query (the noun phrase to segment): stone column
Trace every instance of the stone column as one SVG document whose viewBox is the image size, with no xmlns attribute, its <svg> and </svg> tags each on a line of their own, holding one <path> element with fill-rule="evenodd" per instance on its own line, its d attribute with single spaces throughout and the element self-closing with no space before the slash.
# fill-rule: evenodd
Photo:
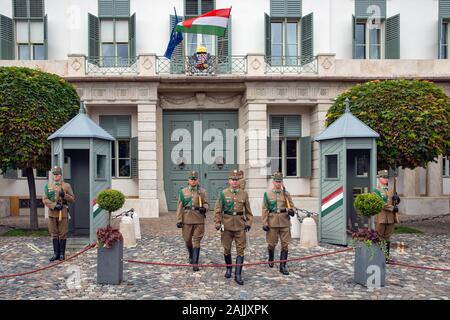
<svg viewBox="0 0 450 320">
<path fill-rule="evenodd" d="M 255 215 L 261 216 L 261 203 L 264 191 L 266 191 L 267 185 L 267 178 L 265 169 L 267 162 L 267 105 L 258 103 L 248 103 L 244 108 L 244 120 L 243 127 L 246 128 L 245 147 L 245 153 L 246 171 L 247 183 L 246 188 L 249 194 L 250 202 L 254 216 Z"/>
<path fill-rule="evenodd" d="M 157 161 L 156 128 L 156 101 L 152 101 L 148 103 L 140 103 L 138 106 L 138 157 L 139 179 L 139 197 L 140 217 L 159 217 L 159 207 L 157 189 Z"/>
<path fill-rule="evenodd" d="M 311 110 L 311 117 L 310 132 L 312 139 L 313 139 L 325 130 L 325 126 L 326 114 L 332 103 L 321 103 L 314 106 Z M 319 193 L 320 182 L 319 184 L 320 172 L 320 165 L 319 142 L 313 142 L 312 151 L 312 166 L 311 189 L 311 197 L 319 197 L 320 191 Z"/>
<path fill-rule="evenodd" d="M 438 160 L 437 163 L 433 162 L 428 163 L 427 170 L 427 186 L 426 188 L 427 192 L 427 196 L 437 197 L 442 195 L 443 190 L 442 189 L 442 156 L 439 156 L 437 160 Z"/>
<path fill-rule="evenodd" d="M 403 189 L 403 193 L 405 197 L 419 197 L 420 195 L 420 173 L 418 168 L 417 168 L 413 170 L 409 169 L 405 169 L 404 172 L 404 177 L 403 182 L 404 184 Z"/>
</svg>

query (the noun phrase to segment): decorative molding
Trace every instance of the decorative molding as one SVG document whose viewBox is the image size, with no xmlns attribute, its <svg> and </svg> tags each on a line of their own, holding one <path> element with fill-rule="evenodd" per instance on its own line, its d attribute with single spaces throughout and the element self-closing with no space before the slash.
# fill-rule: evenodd
<svg viewBox="0 0 450 320">
<path fill-rule="evenodd" d="M 194 95 L 185 97 L 177 97 L 162 95 L 159 96 L 160 102 L 160 106 L 163 108 L 174 106 L 181 106 L 185 105 L 187 107 L 204 107 L 207 102 L 211 102 L 212 103 L 207 105 L 213 107 L 218 105 L 222 106 L 234 104 L 238 107 L 241 103 L 242 95 L 238 95 L 222 97 L 210 96 L 205 93 L 198 92 Z"/>
</svg>

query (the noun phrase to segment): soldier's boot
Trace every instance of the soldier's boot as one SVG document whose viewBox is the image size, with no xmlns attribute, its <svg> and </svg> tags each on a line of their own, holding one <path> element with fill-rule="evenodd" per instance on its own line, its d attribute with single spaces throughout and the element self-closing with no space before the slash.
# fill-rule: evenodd
<svg viewBox="0 0 450 320">
<path fill-rule="evenodd" d="M 193 248 L 193 263 L 194 265 L 198 265 L 200 252 L 200 247 L 198 248 Z M 198 271 L 200 270 L 198 266 L 193 266 L 193 272 Z"/>
<path fill-rule="evenodd" d="M 59 259 L 59 254 L 60 256 L 59 249 L 59 240 L 54 238 L 53 239 L 53 245 L 54 255 L 48 260 L 51 262 L 52 262 Z"/>
<path fill-rule="evenodd" d="M 273 262 L 274 260 L 274 249 L 268 249 L 268 256 L 269 256 L 268 260 L 269 262 Z M 268 264 L 270 268 L 273 268 L 274 266 L 274 264 L 272 263 L 270 263 Z"/>
<path fill-rule="evenodd" d="M 235 280 L 239 285 L 243 285 L 244 283 L 241 276 L 243 267 L 242 265 L 235 267 Z M 236 259 L 236 264 L 243 264 L 244 260 L 244 256 L 237 256 Z"/>
<path fill-rule="evenodd" d="M 286 266 L 286 262 L 281 262 L 280 265 L 280 272 L 284 275 L 289 275 L 289 272 Z M 288 256 L 288 251 L 282 250 L 280 256 L 280 260 L 287 260 Z"/>
<path fill-rule="evenodd" d="M 65 255 L 66 243 L 66 239 L 63 239 L 59 240 L 59 245 L 60 249 L 59 254 L 59 260 L 65 260 Z"/>
<path fill-rule="evenodd" d="M 386 263 L 392 261 L 392 259 L 390 259 L 390 247 L 391 243 L 390 241 L 386 241 L 386 248 L 387 252 L 385 253 L 387 253 L 387 257 L 385 259 Z"/>
<path fill-rule="evenodd" d="M 232 272 L 232 266 L 227 266 L 226 269 L 225 278 L 231 278 Z M 231 265 L 232 263 L 232 259 L 231 254 L 229 255 L 224 255 L 225 263 Z"/>
<path fill-rule="evenodd" d="M 189 257 L 189 264 L 193 264 L 193 247 L 191 246 L 186 245 L 187 251 L 188 249 Z"/>
</svg>

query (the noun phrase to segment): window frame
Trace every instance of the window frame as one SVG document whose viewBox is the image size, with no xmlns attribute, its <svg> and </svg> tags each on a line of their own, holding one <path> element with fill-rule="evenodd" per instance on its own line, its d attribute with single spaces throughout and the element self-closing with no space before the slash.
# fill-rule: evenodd
<svg viewBox="0 0 450 320">
<path fill-rule="evenodd" d="M 33 174 L 36 180 L 47 180 L 49 177 L 48 171 L 46 171 L 46 176 L 38 176 L 37 173 L 37 169 L 33 168 Z M 27 179 L 26 175 L 24 176 L 21 171 L 26 169 L 17 169 L 17 178 L 22 180 L 23 179 Z"/>
<path fill-rule="evenodd" d="M 115 170 L 116 176 L 113 178 L 120 179 L 131 179 L 131 138 L 116 138 L 116 141 L 114 141 L 115 145 Z M 119 142 L 125 142 L 123 141 L 128 142 L 128 152 L 129 150 L 128 158 L 119 158 Z M 120 176 L 120 165 L 119 167 L 120 160 L 129 160 L 129 176 Z"/>
<path fill-rule="evenodd" d="M 378 46 L 380 51 L 380 58 L 370 58 L 370 52 L 372 45 L 370 41 L 370 34 L 373 29 L 368 28 L 369 19 L 355 19 L 355 32 L 356 33 L 356 25 L 364 25 L 364 56 L 365 57 L 361 58 L 356 56 L 356 48 L 363 46 L 363 45 L 356 43 L 356 34 L 355 35 L 355 59 L 364 60 L 378 60 L 385 59 L 385 27 L 386 19 L 382 19 L 380 23 L 380 28 L 374 28 L 379 30 L 380 34 L 379 39 L 380 41 Z"/>
<path fill-rule="evenodd" d="M 94 153 L 94 160 L 95 158 L 94 167 L 94 174 L 95 172 L 94 179 L 96 181 L 106 181 L 107 179 L 107 159 L 107 155 L 103 153 Z M 103 157 L 103 167 L 104 165 L 103 172 L 103 176 L 101 177 L 97 176 L 98 170 L 98 156 Z"/>
<path fill-rule="evenodd" d="M 340 166 L 339 153 L 328 153 L 324 154 L 324 169 L 325 167 L 324 175 L 325 173 L 324 180 L 327 181 L 340 181 L 339 166 Z M 328 156 L 336 156 L 336 177 L 328 177 L 328 160 L 327 162 Z"/>
<path fill-rule="evenodd" d="M 15 54 L 18 60 L 25 61 L 40 61 L 45 60 L 45 39 L 43 39 L 43 42 L 31 42 L 30 35 L 31 37 L 31 22 L 42 22 L 42 26 L 43 30 L 45 27 L 44 23 L 44 19 L 36 18 L 14 18 L 13 29 L 14 27 L 14 48 Z M 28 33 L 27 31 L 28 38 L 28 42 L 17 42 L 17 22 L 26 22 L 28 27 Z M 37 44 L 44 47 L 44 59 L 35 59 L 34 48 Z M 20 59 L 20 53 L 19 46 L 28 46 L 29 58 L 27 59 Z"/>
<path fill-rule="evenodd" d="M 107 67 L 120 67 L 124 66 L 121 59 L 126 59 L 118 56 L 118 45 L 125 44 L 127 45 L 127 59 L 126 57 L 127 62 L 125 66 L 128 66 L 130 63 L 130 39 L 126 42 L 118 42 L 116 39 L 116 21 L 126 21 L 128 24 L 128 34 L 130 31 L 130 20 L 122 17 L 115 18 L 117 17 L 113 17 L 111 18 L 99 18 L 99 54 L 102 59 L 108 58 L 112 58 L 112 65 L 104 65 Z M 102 21 L 112 21 L 113 29 L 113 42 L 108 41 L 102 42 Z M 103 51 L 103 44 L 109 45 L 108 44 L 113 46 L 113 56 L 104 56 Z M 103 60 L 103 65 L 105 62 Z"/>
<path fill-rule="evenodd" d="M 299 64 L 299 58 L 301 55 L 301 18 L 297 18 L 287 17 L 283 18 L 277 17 L 270 17 L 270 21 L 271 35 L 270 39 L 271 65 L 274 66 L 295 66 Z M 287 23 L 296 23 L 296 38 L 297 56 L 286 56 L 287 51 L 287 32 Z M 282 37 L 281 42 L 281 49 L 282 51 L 281 56 L 273 56 L 273 39 L 272 24 L 281 22 L 281 33 Z M 294 57 L 297 64 L 287 64 L 286 58 Z M 274 63 L 274 57 L 282 61 L 280 64 Z M 280 45 L 279 43 L 275 45 Z"/>
<path fill-rule="evenodd" d="M 445 178 L 450 178 L 450 156 L 448 157 L 444 157 L 443 155 L 442 160 L 442 177 Z"/>
</svg>

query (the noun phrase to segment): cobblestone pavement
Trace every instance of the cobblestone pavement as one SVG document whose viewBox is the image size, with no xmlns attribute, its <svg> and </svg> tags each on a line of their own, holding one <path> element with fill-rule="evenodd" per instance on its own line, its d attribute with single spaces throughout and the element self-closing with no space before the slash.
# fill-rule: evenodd
<svg viewBox="0 0 450 320">
<path fill-rule="evenodd" d="M 368 289 L 353 282 L 353 251 L 289 264 L 290 276 L 282 276 L 276 265 L 272 270 L 266 265 L 243 268 L 244 287 L 237 285 L 233 279 L 224 279 L 224 268 L 203 268 L 194 274 L 191 268 L 150 266 L 124 263 L 124 282 L 116 286 L 96 284 L 96 250 L 93 249 L 73 260 L 51 269 L 25 276 L 0 280 L 0 299 L 205 299 L 272 299 L 276 300 L 295 299 L 407 299 L 450 299 L 450 278 L 448 272 L 413 269 L 387 265 L 386 286 L 379 289 Z M 168 213 L 157 219 L 141 219 L 143 237 L 136 248 L 124 249 L 124 259 L 181 263 L 186 263 L 187 257 L 180 231 L 175 226 L 174 213 Z M 0 275 L 26 271 L 47 265 L 51 250 L 50 238 L 45 237 L 0 237 Z M 394 235 L 392 242 L 404 242 L 407 247 L 404 254 L 394 249 L 392 257 L 400 262 L 417 265 L 450 268 L 450 233 L 444 234 Z M 218 233 L 214 229 L 209 215 L 206 234 L 202 244 L 200 263 L 208 264 L 223 263 L 223 254 Z M 267 259 L 264 233 L 261 229 L 261 219 L 257 217 L 250 233 L 250 241 L 246 254 L 245 262 L 255 262 Z M 291 242 L 289 258 L 293 258 L 338 250 L 343 247 L 324 244 L 312 249 L 301 249 L 297 238 Z M 80 282 L 71 281 L 80 273 Z"/>
</svg>

